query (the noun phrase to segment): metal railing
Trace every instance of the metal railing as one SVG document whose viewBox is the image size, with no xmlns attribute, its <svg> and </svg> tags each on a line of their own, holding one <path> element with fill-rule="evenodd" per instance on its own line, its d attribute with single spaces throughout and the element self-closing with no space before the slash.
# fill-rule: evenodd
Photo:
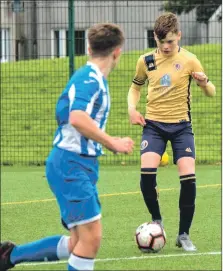
<svg viewBox="0 0 223 271">
<path fill-rule="evenodd" d="M 1 1 L 1 30 L 0 34 L 1 84 L 1 164 L 8 165 L 22 164 L 27 165 L 42 165 L 51 147 L 56 124 L 55 117 L 55 106 L 57 99 L 74 69 L 76 69 L 85 63 L 87 59 L 87 31 L 92 24 L 102 22 L 111 22 L 118 23 L 125 32 L 126 40 L 121 61 L 118 67 L 109 77 L 112 105 L 110 117 L 106 130 L 113 135 L 130 136 L 136 140 L 136 147 L 134 153 L 128 156 L 121 155 L 115 156 L 106 151 L 106 155 L 100 159 L 103 164 L 130 164 L 139 163 L 139 148 L 141 136 L 141 128 L 129 125 L 126 98 L 135 70 L 136 61 L 141 54 L 151 50 L 155 45 L 153 37 L 153 27 L 156 17 L 162 13 L 163 1 L 43 1 L 28 1 L 16 0 L 14 1 Z M 221 163 L 221 79 L 221 21 L 221 4 L 216 4 L 211 15 L 205 17 L 206 21 L 201 21 L 198 17 L 198 5 L 191 7 L 189 12 L 179 15 L 182 33 L 181 45 L 197 55 L 204 67 L 210 79 L 216 85 L 217 91 L 216 97 L 212 99 L 205 97 L 196 85 L 192 84 L 192 118 L 195 135 L 198 163 Z M 139 110 L 144 114 L 146 98 L 146 86 L 143 90 Z M 207 10 L 213 7 L 213 0 L 211 5 L 206 5 Z M 167 151 L 171 156 L 171 150 L 168 144 Z"/>
</svg>

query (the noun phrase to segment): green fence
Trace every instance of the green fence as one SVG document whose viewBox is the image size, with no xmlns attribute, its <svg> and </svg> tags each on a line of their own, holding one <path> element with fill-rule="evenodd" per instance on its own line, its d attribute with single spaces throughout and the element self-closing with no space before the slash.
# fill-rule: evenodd
<svg viewBox="0 0 223 271">
<path fill-rule="evenodd" d="M 55 115 L 55 104 L 68 79 L 72 64 L 69 57 L 69 43 L 73 46 L 74 58 L 74 65 L 76 69 L 85 63 L 87 59 L 87 30 L 92 24 L 100 22 L 112 22 L 120 24 L 125 33 L 126 41 L 122 58 L 119 66 L 109 77 L 112 105 L 110 117 L 106 130 L 112 135 L 131 136 L 136 140 L 136 147 L 133 154 L 127 156 L 121 155 L 115 156 L 105 150 L 105 156 L 100 159 L 102 164 L 128 164 L 139 163 L 139 148 L 141 136 L 141 128 L 129 124 L 126 101 L 129 87 L 133 78 L 136 62 L 140 54 L 151 50 L 155 45 L 153 38 L 153 27 L 155 19 L 162 13 L 164 2 L 160 1 L 74 1 L 74 10 L 69 1 L 24 1 L 16 0 L 14 1 L 1 1 L 1 11 L 0 54 L 1 64 L 1 164 L 6 165 L 42 165 L 51 147 L 56 126 Z M 190 12 L 179 15 L 182 33 L 181 45 L 197 55 L 201 61 L 210 80 L 216 85 L 217 95 L 211 99 L 204 96 L 202 92 L 196 85 L 192 83 L 192 120 L 196 143 L 197 163 L 221 163 L 221 111 L 222 107 L 221 92 L 221 21 L 221 7 L 216 0 L 211 4 L 191 6 L 183 6 L 177 11 L 182 12 L 182 7 Z M 140 112 L 145 113 L 146 86 L 141 93 Z M 74 28 L 74 33 L 69 32 L 69 26 Z M 170 144 L 166 149 L 171 156 Z M 69 22 L 69 18 L 73 18 L 73 23 Z M 75 40 L 72 45 L 72 36 Z"/>
</svg>

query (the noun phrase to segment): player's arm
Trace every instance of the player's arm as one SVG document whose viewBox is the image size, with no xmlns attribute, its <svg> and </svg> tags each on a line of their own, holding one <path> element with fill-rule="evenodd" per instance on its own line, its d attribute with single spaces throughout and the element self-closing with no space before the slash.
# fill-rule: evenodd
<svg viewBox="0 0 223 271">
<path fill-rule="evenodd" d="M 206 73 L 200 72 L 194 72 L 193 71 L 192 76 L 195 80 L 197 84 L 204 92 L 206 96 L 211 97 L 215 96 L 216 92 L 216 90 L 214 84 L 210 81 L 209 80 L 205 74 Z"/>
<path fill-rule="evenodd" d="M 144 126 L 146 124 L 145 121 L 144 117 L 137 111 L 137 105 L 140 100 L 140 90 L 141 88 L 144 84 L 147 78 L 147 76 L 145 70 L 145 66 L 144 61 L 142 55 L 138 60 L 136 68 L 136 72 L 130 88 L 128 94 L 128 99 L 127 97 L 128 105 L 128 111 L 130 119 L 130 122 L 133 124 Z"/>
<path fill-rule="evenodd" d="M 193 62 L 193 70 L 192 74 L 191 74 L 194 79 L 199 87 L 202 89 L 206 96 L 211 97 L 215 96 L 216 92 L 216 90 L 214 84 L 209 80 L 207 76 L 204 72 L 203 68 L 199 60 L 196 57 Z"/>
<path fill-rule="evenodd" d="M 74 87 L 74 84 L 70 86 L 69 95 L 70 105 L 69 122 L 77 131 L 85 137 L 89 139 L 93 140 L 101 144 L 110 150 L 116 153 L 118 152 L 127 153 L 132 152 L 134 143 L 131 139 L 127 137 L 125 138 L 121 138 L 113 137 L 109 135 L 99 128 L 94 120 L 90 117 L 89 112 L 89 104 L 93 104 L 97 98 L 100 92 L 99 85 L 97 81 L 92 80 L 93 83 L 89 83 L 83 84 L 82 81 L 79 85 L 78 82 Z"/>
<path fill-rule="evenodd" d="M 101 144 L 108 149 L 116 153 L 117 152 L 125 152 L 127 153 L 132 152 L 133 145 L 134 145 L 133 141 L 129 138 L 121 138 L 113 137 L 109 135 L 99 128 L 97 126 L 91 117 L 85 112 L 81 110 L 74 110 L 70 112 L 69 120 L 70 124 L 74 127 L 85 137 L 93 140 Z"/>
</svg>

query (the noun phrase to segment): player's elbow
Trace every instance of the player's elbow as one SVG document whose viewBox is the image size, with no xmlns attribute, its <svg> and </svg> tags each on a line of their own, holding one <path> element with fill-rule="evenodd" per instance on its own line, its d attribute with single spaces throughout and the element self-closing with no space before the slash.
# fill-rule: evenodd
<svg viewBox="0 0 223 271">
<path fill-rule="evenodd" d="M 82 112 L 78 110 L 73 110 L 75 111 L 71 111 L 69 117 L 69 123 L 74 127 L 79 127 L 81 122 L 81 118 L 82 120 L 81 116 Z"/>
<path fill-rule="evenodd" d="M 72 116 L 69 117 L 69 123 L 74 127 L 76 127 L 78 125 L 78 121 L 76 117 L 72 115 Z"/>
</svg>

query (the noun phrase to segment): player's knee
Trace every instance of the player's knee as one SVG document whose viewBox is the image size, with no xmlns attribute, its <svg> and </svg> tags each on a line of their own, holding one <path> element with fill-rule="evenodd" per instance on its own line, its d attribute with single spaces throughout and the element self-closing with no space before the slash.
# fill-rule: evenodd
<svg viewBox="0 0 223 271">
<path fill-rule="evenodd" d="M 180 176 L 192 174 L 195 174 L 195 159 L 192 157 L 183 157 L 177 160 L 178 171 L 180 175 Z"/>
<path fill-rule="evenodd" d="M 82 241 L 86 247 L 87 245 L 88 247 L 92 252 L 97 253 L 98 249 L 99 250 L 101 242 L 102 236 L 100 233 L 96 234 L 94 234 L 90 233 L 89 235 L 85 236 L 85 238 L 79 241 Z"/>
<path fill-rule="evenodd" d="M 151 198 L 157 198 L 157 193 L 156 188 L 157 184 L 156 179 L 157 168 L 141 168 L 141 177 L 140 184 L 141 190 L 143 194 L 144 197 Z"/>
<path fill-rule="evenodd" d="M 157 168 L 159 166 L 161 157 L 158 153 L 152 152 L 146 152 L 141 154 L 141 168 Z"/>
<path fill-rule="evenodd" d="M 93 237 L 91 241 L 92 245 L 93 244 L 95 251 L 98 251 L 99 247 L 100 248 L 102 237 L 101 235 L 97 235 Z"/>
<path fill-rule="evenodd" d="M 70 237 L 68 245 L 70 253 L 71 252 L 73 251 L 75 246 L 77 242 L 77 239 L 75 239 L 71 237 Z"/>
</svg>

